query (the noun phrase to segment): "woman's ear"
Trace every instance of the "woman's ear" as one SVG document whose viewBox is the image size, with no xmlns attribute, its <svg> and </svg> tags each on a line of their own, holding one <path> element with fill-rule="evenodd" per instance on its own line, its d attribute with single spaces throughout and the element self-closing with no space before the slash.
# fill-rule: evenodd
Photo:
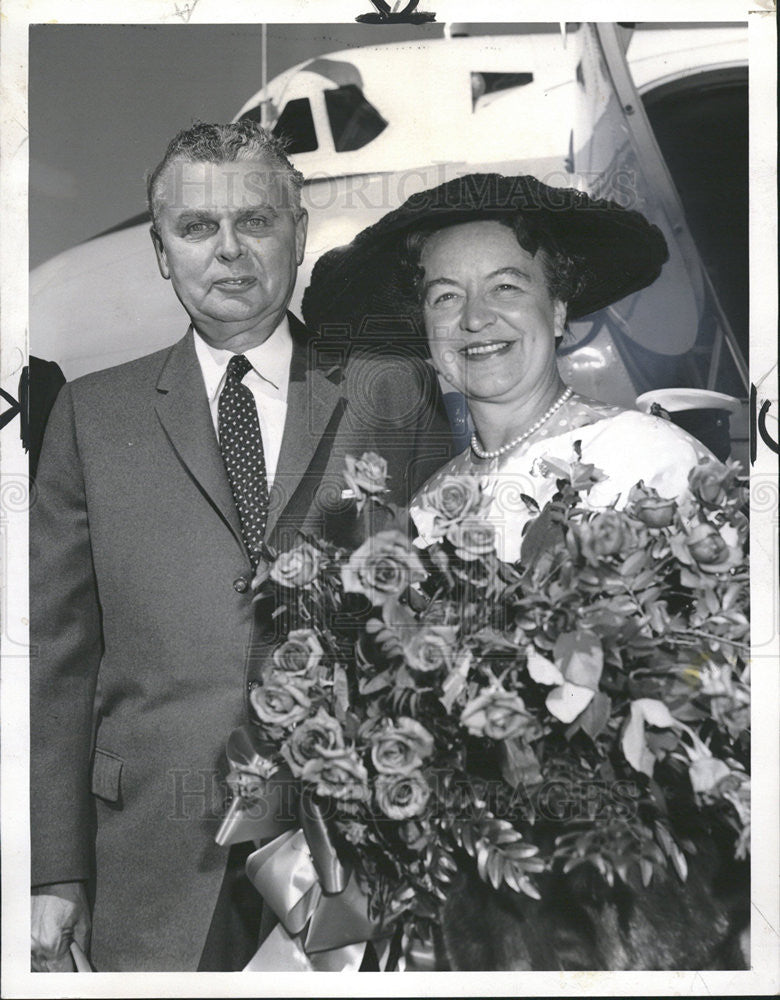
<svg viewBox="0 0 780 1000">
<path fill-rule="evenodd" d="M 566 303 L 556 299 L 554 303 L 554 328 L 556 341 L 563 337 L 566 329 L 568 307 Z"/>
</svg>

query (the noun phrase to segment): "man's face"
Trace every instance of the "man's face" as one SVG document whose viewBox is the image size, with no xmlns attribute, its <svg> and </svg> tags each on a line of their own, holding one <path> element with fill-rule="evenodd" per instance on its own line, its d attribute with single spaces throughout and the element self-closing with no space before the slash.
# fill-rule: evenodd
<svg viewBox="0 0 780 1000">
<path fill-rule="evenodd" d="M 174 160 L 160 176 L 155 190 L 159 207 L 152 235 L 161 274 L 172 281 L 173 287 L 197 330 L 213 345 L 241 351 L 264 341 L 281 321 L 293 291 L 298 266 L 303 260 L 307 226 L 307 212 L 293 207 L 284 176 L 265 160 L 218 163 Z"/>
</svg>

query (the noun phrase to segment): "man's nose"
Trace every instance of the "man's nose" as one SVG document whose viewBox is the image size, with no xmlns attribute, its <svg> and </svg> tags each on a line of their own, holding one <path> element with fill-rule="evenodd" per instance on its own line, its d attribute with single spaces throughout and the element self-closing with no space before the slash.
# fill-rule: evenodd
<svg viewBox="0 0 780 1000">
<path fill-rule="evenodd" d="M 477 332 L 492 324 L 496 318 L 494 313 L 481 295 L 467 297 L 461 316 L 461 324 L 463 329 L 472 332 Z"/>
<path fill-rule="evenodd" d="M 216 249 L 217 256 L 224 260 L 228 261 L 236 259 L 244 253 L 244 247 L 239 235 L 232 223 L 224 223 L 220 226 Z"/>
</svg>

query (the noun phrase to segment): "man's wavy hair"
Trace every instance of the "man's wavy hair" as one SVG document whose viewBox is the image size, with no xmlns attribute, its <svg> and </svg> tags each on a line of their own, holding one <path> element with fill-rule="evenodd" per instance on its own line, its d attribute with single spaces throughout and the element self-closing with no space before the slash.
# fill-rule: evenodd
<svg viewBox="0 0 780 1000">
<path fill-rule="evenodd" d="M 300 208 L 301 190 L 304 178 L 288 159 L 285 152 L 286 144 L 283 139 L 272 134 L 253 121 L 245 120 L 234 123 L 222 124 L 195 123 L 192 127 L 181 131 L 171 140 L 161 161 L 147 176 L 147 201 L 153 224 L 156 228 L 162 201 L 159 194 L 159 178 L 172 161 L 196 162 L 208 162 L 218 164 L 240 161 L 262 160 L 281 176 L 286 183 L 290 209 L 296 210 Z"/>
</svg>

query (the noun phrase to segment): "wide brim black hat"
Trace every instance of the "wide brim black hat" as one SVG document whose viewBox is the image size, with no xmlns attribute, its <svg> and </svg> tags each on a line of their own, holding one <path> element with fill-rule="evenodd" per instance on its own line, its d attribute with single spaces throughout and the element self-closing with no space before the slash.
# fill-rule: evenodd
<svg viewBox="0 0 780 1000">
<path fill-rule="evenodd" d="M 302 311 L 306 324 L 317 330 L 325 324 L 349 325 L 353 335 L 364 329 L 366 321 L 382 324 L 401 314 L 411 320 L 417 310 L 410 299 L 408 275 L 404 275 L 402 250 L 408 233 L 418 229 L 431 230 L 453 224 L 521 213 L 532 228 L 544 233 L 549 243 L 582 264 L 583 282 L 568 302 L 568 317 L 573 320 L 597 311 L 651 284 L 659 275 L 669 253 L 663 233 L 640 213 L 573 189 L 551 187 L 528 175 L 470 174 L 451 179 L 437 187 L 414 194 L 399 207 L 357 235 L 350 244 L 328 251 L 317 261 L 303 298 Z"/>
</svg>

